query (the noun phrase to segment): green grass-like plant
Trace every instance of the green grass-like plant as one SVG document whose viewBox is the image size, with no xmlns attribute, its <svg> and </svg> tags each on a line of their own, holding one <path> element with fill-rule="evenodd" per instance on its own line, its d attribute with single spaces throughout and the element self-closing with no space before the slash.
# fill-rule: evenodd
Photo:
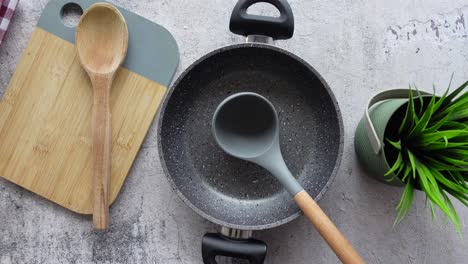
<svg viewBox="0 0 468 264">
<path fill-rule="evenodd" d="M 387 141 L 391 144 L 390 148 L 395 151 L 396 160 L 391 168 L 385 175 L 389 177 L 389 182 L 397 176 L 406 184 L 397 208 L 398 213 L 394 224 L 399 223 L 409 211 L 413 198 L 414 190 L 416 186 L 426 193 L 433 218 L 436 216 L 434 210 L 437 205 L 454 225 L 457 231 L 461 234 L 460 220 L 448 194 L 457 199 L 466 206 L 468 205 L 468 92 L 463 90 L 468 86 L 468 81 L 449 94 L 449 87 L 441 97 L 433 95 L 423 99 L 418 89 L 414 94 L 419 95 L 414 98 L 412 89 L 410 86 L 409 99 L 405 115 L 399 127 L 397 135 L 388 136 Z M 415 103 L 416 99 L 420 103 Z"/>
</svg>

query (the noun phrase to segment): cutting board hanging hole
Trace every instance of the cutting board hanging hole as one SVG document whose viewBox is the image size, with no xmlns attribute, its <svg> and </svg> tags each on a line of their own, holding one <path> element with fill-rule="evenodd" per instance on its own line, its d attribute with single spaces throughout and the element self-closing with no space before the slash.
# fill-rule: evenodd
<svg viewBox="0 0 468 264">
<path fill-rule="evenodd" d="M 64 25 L 68 27 L 73 28 L 77 26 L 79 22 L 80 18 L 83 13 L 83 11 L 82 7 L 75 3 L 66 3 L 62 8 L 60 12 L 60 16 Z"/>
</svg>

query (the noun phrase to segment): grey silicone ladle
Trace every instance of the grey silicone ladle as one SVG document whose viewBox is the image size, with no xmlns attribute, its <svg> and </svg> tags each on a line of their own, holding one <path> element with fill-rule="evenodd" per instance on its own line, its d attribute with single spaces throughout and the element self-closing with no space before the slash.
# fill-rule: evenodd
<svg viewBox="0 0 468 264">
<path fill-rule="evenodd" d="M 212 122 L 212 131 L 217 144 L 228 154 L 237 158 L 255 163 L 268 170 L 284 187 L 291 195 L 300 208 L 343 263 L 364 263 L 361 257 L 328 217 L 292 175 L 285 163 L 280 150 L 279 139 L 279 123 L 277 113 L 271 102 L 259 94 L 248 92 L 243 92 L 232 95 L 223 100 L 215 111 Z"/>
</svg>

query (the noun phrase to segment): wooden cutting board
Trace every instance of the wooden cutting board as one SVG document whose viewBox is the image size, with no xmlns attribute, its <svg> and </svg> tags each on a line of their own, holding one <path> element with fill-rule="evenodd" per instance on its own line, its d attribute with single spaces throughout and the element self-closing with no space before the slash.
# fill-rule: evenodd
<svg viewBox="0 0 468 264">
<path fill-rule="evenodd" d="M 85 72 L 80 65 L 74 44 L 75 38 L 75 28 L 66 27 L 62 22 L 62 8 L 70 1 L 62 0 L 51 0 L 45 8 L 37 26 L 34 30 L 0 103 L 0 176 L 73 211 L 84 214 L 92 214 L 92 163 L 91 126 L 92 90 L 90 82 Z M 176 42 L 170 33 L 162 27 L 126 10 L 119 8 L 126 20 L 129 32 L 129 47 L 126 59 L 115 78 L 111 93 L 112 148 L 111 159 L 110 202 L 114 201 L 120 190 L 163 98 L 177 66 L 179 56 Z M 84 10 L 97 1 L 81 0 L 72 0 Z"/>
</svg>

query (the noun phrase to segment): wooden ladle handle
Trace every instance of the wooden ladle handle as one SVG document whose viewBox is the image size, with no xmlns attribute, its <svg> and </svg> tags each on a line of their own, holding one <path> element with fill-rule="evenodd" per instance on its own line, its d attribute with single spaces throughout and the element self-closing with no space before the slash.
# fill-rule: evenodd
<svg viewBox="0 0 468 264">
<path fill-rule="evenodd" d="M 305 215 L 312 223 L 320 234 L 335 253 L 342 263 L 349 264 L 356 264 L 365 263 L 361 257 L 344 236 L 308 193 L 306 191 L 302 190 L 294 196 L 294 200 Z"/>
<path fill-rule="evenodd" d="M 92 122 L 93 144 L 93 185 L 94 190 L 93 201 L 93 223 L 95 228 L 101 230 L 107 230 L 109 221 L 109 202 L 108 195 L 110 172 L 111 135 L 110 110 L 110 89 L 112 82 L 112 76 L 102 75 L 95 75 L 90 77 L 93 87 L 94 98 Z"/>
</svg>

